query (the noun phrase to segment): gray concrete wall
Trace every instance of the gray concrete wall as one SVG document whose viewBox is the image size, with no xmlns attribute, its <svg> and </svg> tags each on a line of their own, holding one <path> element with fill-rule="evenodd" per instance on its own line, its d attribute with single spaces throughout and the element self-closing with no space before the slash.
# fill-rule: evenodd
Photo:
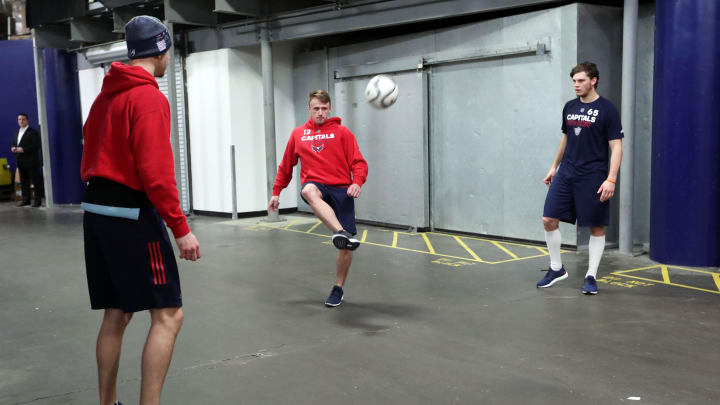
<svg viewBox="0 0 720 405">
<path fill-rule="evenodd" d="M 532 182 L 544 176 L 559 141 L 560 111 L 565 102 L 574 97 L 569 76 L 571 67 L 582 60 L 593 60 L 598 64 L 601 74 L 599 92 L 620 108 L 622 34 L 622 9 L 613 7 L 573 4 L 563 7 L 446 29 L 339 47 L 321 51 L 296 54 L 293 76 L 295 85 L 296 120 L 299 124 L 306 119 L 306 95 L 310 87 L 327 88 L 329 83 L 335 83 L 332 74 L 338 67 L 367 64 L 419 57 L 440 51 L 469 50 L 543 36 L 551 37 L 552 51 L 541 61 L 522 57 L 480 62 L 475 65 L 436 67 L 430 74 L 430 101 L 434 85 L 441 85 L 437 75 L 454 71 L 458 74 L 465 68 L 465 76 L 454 91 L 446 86 L 446 99 L 455 91 L 461 91 L 474 75 L 488 75 L 506 83 L 495 90 L 497 96 L 481 103 L 498 102 L 510 112 L 498 120 L 508 128 L 503 139 L 504 148 L 518 150 L 518 154 L 494 154 L 495 167 L 507 177 L 495 186 L 503 198 L 487 204 L 501 204 L 504 212 L 500 233 L 491 227 L 483 228 L 481 220 L 467 227 L 467 231 L 542 240 L 542 227 L 538 225 L 546 190 L 538 180 L 540 187 Z M 654 11 L 654 4 L 641 6 L 638 33 L 638 63 L 635 156 L 635 209 L 634 226 L 636 243 L 647 242 L 649 231 L 650 138 L 651 132 Z M 579 241 L 574 227 L 563 226 L 563 243 L 582 245 L 586 237 L 581 230 Z M 514 110 L 528 110 L 533 118 L 532 129 L 524 127 Z M 459 105 L 458 118 L 478 113 L 467 109 L 480 99 Z M 435 121 L 430 121 L 430 142 L 440 129 Z M 419 165 L 413 177 L 426 176 L 428 172 Z M 510 133 L 536 134 L 525 139 L 513 137 Z M 414 225 L 387 217 L 384 222 L 406 225 Z M 336 104 L 335 84 L 330 84 L 328 89 Z M 617 227 L 610 229 L 611 240 L 617 240 Z M 418 99 L 412 110 L 421 112 L 423 107 Z M 433 115 L 438 113 L 437 106 L 425 105 Z M 459 185 L 468 179 L 450 179 Z M 300 210 L 310 210 L 300 201 Z M 398 103 L 403 103 L 402 87 Z M 482 212 L 476 204 L 472 212 Z M 615 207 L 613 221 L 617 221 L 617 211 Z M 417 135 L 416 142 L 422 142 L 423 138 Z M 525 157 L 523 150 L 533 151 Z M 525 106 L 516 109 L 513 104 Z"/>
<path fill-rule="evenodd" d="M 575 4 L 566 7 L 519 15 L 441 31 L 436 36 L 437 49 L 508 47 L 515 43 L 530 42 L 550 38 L 551 52 L 543 55 L 523 55 L 452 64 L 433 68 L 431 79 L 431 164 L 433 176 L 433 217 L 438 228 L 543 241 L 542 212 L 547 189 L 542 180 L 549 168 L 561 138 L 561 111 L 564 104 L 572 95 L 572 87 L 567 74 L 576 58 L 577 13 Z M 563 242 L 575 244 L 575 228 L 563 224 Z"/>
</svg>

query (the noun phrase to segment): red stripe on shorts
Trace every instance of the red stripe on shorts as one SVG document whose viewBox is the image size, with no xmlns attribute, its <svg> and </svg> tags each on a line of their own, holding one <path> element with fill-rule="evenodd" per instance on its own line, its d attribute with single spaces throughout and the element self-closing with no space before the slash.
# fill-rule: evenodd
<svg viewBox="0 0 720 405">
<path fill-rule="evenodd" d="M 150 256 L 151 266 L 153 273 L 154 280 L 154 284 L 157 285 L 158 283 L 158 279 L 156 269 L 156 265 L 153 246 L 153 243 L 148 243 L 148 247 Z"/>
<path fill-rule="evenodd" d="M 158 261 L 160 268 L 161 281 L 162 285 L 167 283 L 163 260 L 159 242 L 156 242 L 156 246 L 158 258 L 159 259 Z"/>
</svg>

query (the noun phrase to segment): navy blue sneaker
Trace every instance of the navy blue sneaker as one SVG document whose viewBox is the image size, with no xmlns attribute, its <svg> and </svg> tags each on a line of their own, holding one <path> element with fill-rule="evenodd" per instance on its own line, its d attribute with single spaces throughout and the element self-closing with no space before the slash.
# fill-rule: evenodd
<svg viewBox="0 0 720 405">
<path fill-rule="evenodd" d="M 545 288 L 550 287 L 557 282 L 566 279 L 568 275 L 563 266 L 560 270 L 554 271 L 550 268 L 548 269 L 546 274 L 544 278 L 537 282 L 536 287 L 541 288 Z"/>
<path fill-rule="evenodd" d="M 326 306 L 331 307 L 335 307 L 339 306 L 342 302 L 343 298 L 343 289 L 339 286 L 335 285 L 325 303 Z"/>
<path fill-rule="evenodd" d="M 598 289 L 596 280 L 595 278 L 591 276 L 587 276 L 584 281 L 583 293 L 586 294 L 593 294 L 593 295 L 598 293 Z"/>
<path fill-rule="evenodd" d="M 358 248 L 360 244 L 359 240 L 355 239 L 350 233 L 344 230 L 341 230 L 333 234 L 332 239 L 333 244 L 337 249 L 354 251 Z"/>
<path fill-rule="evenodd" d="M 113 405 L 121 405 L 123 404 L 118 401 L 112 404 Z"/>
</svg>

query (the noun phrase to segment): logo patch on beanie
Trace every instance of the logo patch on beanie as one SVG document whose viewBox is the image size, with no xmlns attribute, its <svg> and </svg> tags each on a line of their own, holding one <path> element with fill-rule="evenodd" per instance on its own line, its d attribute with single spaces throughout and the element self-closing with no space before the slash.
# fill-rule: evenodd
<svg viewBox="0 0 720 405">
<path fill-rule="evenodd" d="M 162 39 L 156 43 L 158 50 L 161 52 L 165 51 L 167 49 L 167 45 L 165 39 Z"/>
<path fill-rule="evenodd" d="M 131 58 L 134 57 L 136 52 L 135 53 L 135 49 L 131 49 L 130 52 L 130 56 Z"/>
</svg>

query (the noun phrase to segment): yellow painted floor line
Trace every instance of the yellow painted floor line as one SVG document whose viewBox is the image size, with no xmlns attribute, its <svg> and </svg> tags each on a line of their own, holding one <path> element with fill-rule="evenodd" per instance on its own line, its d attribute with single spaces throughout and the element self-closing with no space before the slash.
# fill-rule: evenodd
<svg viewBox="0 0 720 405">
<path fill-rule="evenodd" d="M 398 232 L 393 232 L 393 237 L 392 246 L 393 248 L 397 248 L 398 238 Z"/>
<path fill-rule="evenodd" d="M 712 273 L 712 276 L 718 290 L 720 293 L 720 274 L 716 273 Z"/>
<path fill-rule="evenodd" d="M 513 253 L 499 243 L 495 241 L 492 241 L 493 246 L 494 245 L 506 253 L 514 259 L 518 259 L 518 256 Z"/>
<path fill-rule="evenodd" d="M 664 265 L 662 266 L 661 267 L 661 271 L 663 279 L 663 282 L 666 284 L 671 284 L 668 272 L 668 267 Z"/>
<path fill-rule="evenodd" d="M 429 239 L 426 234 L 427 233 L 422 233 L 422 236 L 428 248 L 429 253 L 434 254 L 436 253 Z"/>
<path fill-rule="evenodd" d="M 308 233 L 312 233 L 316 228 L 322 224 L 322 221 L 317 221 L 310 229 L 305 232 Z"/>
<path fill-rule="evenodd" d="M 509 259 L 498 261 L 484 261 L 484 260 L 481 262 L 488 264 L 500 264 L 512 262 L 529 259 L 544 257 L 549 256 L 546 254 L 541 254 L 537 255 L 531 256 L 526 256 L 516 259 Z"/>
<path fill-rule="evenodd" d="M 365 243 L 366 241 L 367 236 L 368 232 L 367 230 L 363 230 L 362 238 L 361 239 L 361 243 Z"/>
<path fill-rule="evenodd" d="M 669 266 L 670 268 L 674 268 L 682 270 L 700 273 L 708 274 L 712 275 L 713 274 L 720 274 L 711 271 L 703 270 L 696 269 L 678 266 Z"/>
<path fill-rule="evenodd" d="M 482 259 L 476 255 L 474 251 L 473 251 L 457 236 L 453 236 L 454 239 L 469 253 L 470 253 L 473 258 L 478 261 L 482 261 Z"/>
<path fill-rule="evenodd" d="M 535 247 L 537 250 L 546 255 L 548 255 L 548 253 L 546 249 L 539 247 Z"/>
<path fill-rule="evenodd" d="M 298 221 L 292 220 L 282 229 L 284 229 L 288 230 L 291 226 L 295 224 Z"/>
<path fill-rule="evenodd" d="M 431 253 L 427 251 L 418 250 L 414 249 L 399 247 L 393 247 L 396 249 L 400 250 L 413 252 L 426 254 L 430 255 L 450 258 L 468 261 L 476 261 L 480 263 L 487 263 L 480 259 L 476 260 L 470 259 L 466 257 L 462 257 L 444 254 L 436 253 Z M 390 245 L 379 244 L 371 242 L 367 242 L 364 244 L 389 248 L 394 248 Z"/>
<path fill-rule="evenodd" d="M 503 241 L 502 243 L 506 245 L 511 245 L 525 247 L 538 247 L 533 245 L 515 242 Z M 462 238 L 465 239 L 477 240 L 487 242 L 494 242 L 494 239 L 483 238 L 468 236 L 463 235 Z M 444 236 L 451 237 L 456 237 L 456 235 L 439 232 L 426 232 L 429 234 Z"/>
<path fill-rule="evenodd" d="M 639 268 L 626 270 L 622 270 L 614 272 L 614 273 L 618 273 L 624 275 L 625 273 L 634 272 L 659 268 L 659 265 L 652 265 L 654 266 L 650 266 Z M 655 280 L 655 282 L 658 282 L 658 280 Z"/>
</svg>

